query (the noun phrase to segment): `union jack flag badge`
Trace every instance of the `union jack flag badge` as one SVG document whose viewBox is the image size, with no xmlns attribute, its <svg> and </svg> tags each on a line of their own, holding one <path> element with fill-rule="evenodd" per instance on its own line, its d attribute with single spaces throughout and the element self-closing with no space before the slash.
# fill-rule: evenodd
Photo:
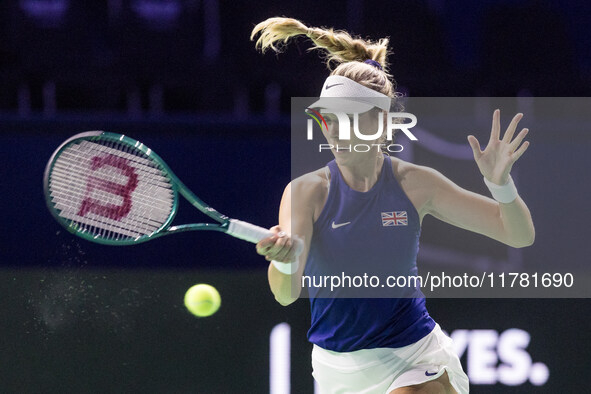
<svg viewBox="0 0 591 394">
<path fill-rule="evenodd" d="M 391 212 L 381 212 L 382 225 L 386 227 L 389 226 L 408 226 L 408 218 L 407 211 L 395 211 Z"/>
</svg>

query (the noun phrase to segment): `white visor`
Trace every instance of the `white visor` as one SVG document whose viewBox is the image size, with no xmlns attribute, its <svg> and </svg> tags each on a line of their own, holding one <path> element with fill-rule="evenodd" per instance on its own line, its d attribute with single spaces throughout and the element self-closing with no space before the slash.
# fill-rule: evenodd
<svg viewBox="0 0 591 394">
<path fill-rule="evenodd" d="M 362 85 L 348 78 L 341 76 L 329 76 L 325 82 L 320 95 L 320 99 L 313 103 L 309 108 L 320 108 L 335 112 L 354 113 L 361 113 L 366 112 L 375 107 L 379 108 L 386 111 L 390 111 L 391 102 L 391 98 L 383 94 Z"/>
</svg>

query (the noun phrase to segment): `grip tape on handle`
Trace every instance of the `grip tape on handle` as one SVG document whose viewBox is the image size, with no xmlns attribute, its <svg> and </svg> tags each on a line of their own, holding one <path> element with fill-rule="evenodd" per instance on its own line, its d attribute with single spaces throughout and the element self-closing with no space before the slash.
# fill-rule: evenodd
<svg viewBox="0 0 591 394">
<path fill-rule="evenodd" d="M 237 238 L 253 243 L 257 243 L 261 240 L 270 236 L 274 234 L 270 230 L 242 221 L 235 219 L 230 219 L 230 223 L 228 228 L 227 233 Z"/>
</svg>

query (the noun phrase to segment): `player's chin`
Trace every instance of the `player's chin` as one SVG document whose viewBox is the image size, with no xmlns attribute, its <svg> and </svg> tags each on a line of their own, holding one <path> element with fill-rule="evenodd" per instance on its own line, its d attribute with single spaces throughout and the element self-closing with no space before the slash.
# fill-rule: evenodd
<svg viewBox="0 0 591 394">
<path fill-rule="evenodd" d="M 333 154 L 337 163 L 342 164 L 346 163 L 351 164 L 364 161 L 368 159 L 370 155 L 366 152 L 359 152 L 344 150 L 336 151 L 338 150 L 333 150 Z"/>
<path fill-rule="evenodd" d="M 337 148 L 333 148 L 331 149 L 333 156 L 337 159 L 349 159 L 357 152 L 353 152 L 349 150 L 349 147 L 338 147 L 338 150 Z"/>
</svg>

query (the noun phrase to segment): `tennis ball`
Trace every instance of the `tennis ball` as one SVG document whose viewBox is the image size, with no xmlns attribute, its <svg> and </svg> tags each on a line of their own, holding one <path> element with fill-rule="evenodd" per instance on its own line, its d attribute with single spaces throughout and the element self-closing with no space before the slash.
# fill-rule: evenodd
<svg viewBox="0 0 591 394">
<path fill-rule="evenodd" d="M 184 303 L 187 309 L 194 315 L 200 317 L 205 317 L 210 316 L 218 310 L 221 304 L 221 298 L 219 293 L 213 286 L 206 284 L 196 284 L 187 290 L 184 299 Z"/>
</svg>

